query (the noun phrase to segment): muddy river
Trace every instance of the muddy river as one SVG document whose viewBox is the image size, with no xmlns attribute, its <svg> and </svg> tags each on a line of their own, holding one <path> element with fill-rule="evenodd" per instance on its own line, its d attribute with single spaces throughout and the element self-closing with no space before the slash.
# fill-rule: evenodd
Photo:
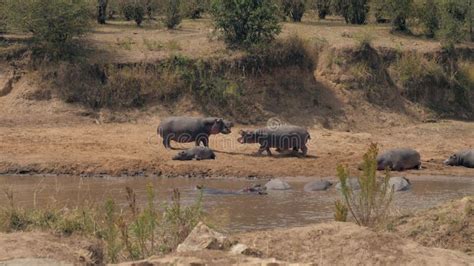
<svg viewBox="0 0 474 266">
<path fill-rule="evenodd" d="M 190 204 L 198 197 L 199 192 L 194 189 L 196 185 L 229 190 L 236 190 L 252 184 L 259 183 L 264 184 L 266 181 L 233 180 L 211 180 L 176 178 L 172 179 L 160 178 L 93 178 L 46 176 L 0 176 L 0 206 L 4 206 L 8 203 L 3 192 L 6 188 L 13 191 L 15 204 L 24 207 L 55 205 L 59 206 L 74 207 L 82 204 L 99 203 L 103 202 L 108 198 L 112 198 L 125 207 L 125 187 L 129 186 L 135 190 L 141 204 L 145 203 L 145 192 L 147 184 L 152 183 L 157 193 L 157 201 L 163 202 L 169 200 L 171 193 L 174 188 L 180 189 L 184 204 Z M 318 192 L 308 193 L 303 191 L 304 182 L 290 182 L 292 189 L 288 191 L 270 191 L 268 195 L 204 195 L 204 210 L 213 217 L 212 221 L 221 228 L 233 232 L 303 225 L 333 219 L 333 203 L 340 196 L 334 187 L 324 192 Z M 410 212 L 431 207 L 451 199 L 455 199 L 474 194 L 474 177 L 412 177 L 412 190 L 405 192 L 396 192 L 394 198 L 394 209 L 398 212 Z"/>
</svg>

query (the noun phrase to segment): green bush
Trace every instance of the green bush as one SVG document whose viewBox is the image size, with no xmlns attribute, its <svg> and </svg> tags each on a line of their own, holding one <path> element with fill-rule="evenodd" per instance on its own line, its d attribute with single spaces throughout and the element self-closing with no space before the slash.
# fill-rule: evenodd
<svg viewBox="0 0 474 266">
<path fill-rule="evenodd" d="M 468 17 L 468 12 L 471 8 L 466 1 L 452 0 L 440 0 L 440 28 L 436 35 L 442 40 L 444 46 L 451 46 L 462 41 L 465 37 L 466 33 L 464 29 L 464 25 L 468 19 L 473 19 Z"/>
<path fill-rule="evenodd" d="M 125 19 L 128 21 L 132 20 L 134 16 L 135 10 L 133 5 L 128 3 L 124 5 L 123 5 L 121 9 L 121 12 Z"/>
<path fill-rule="evenodd" d="M 369 9 L 368 0 L 333 0 L 333 6 L 335 13 L 340 15 L 344 17 L 346 23 L 357 24 L 363 24 L 366 22 L 367 16 Z"/>
<path fill-rule="evenodd" d="M 145 12 L 144 8 L 140 5 L 136 5 L 134 8 L 133 18 L 137 25 L 140 26 L 142 23 L 144 18 Z"/>
<path fill-rule="evenodd" d="M 218 0 L 214 0 L 212 6 L 212 12 L 216 29 L 222 31 L 226 43 L 231 47 L 250 48 L 271 42 L 281 30 L 279 23 L 278 12 L 278 6 L 271 1 L 255 0 L 242 0 L 236 1 Z"/>
<path fill-rule="evenodd" d="M 66 58 L 71 56 L 77 47 L 77 37 L 81 36 L 89 30 L 90 26 L 90 7 L 86 0 L 78 0 L 74 1 L 66 0 L 6 0 L 6 14 L 8 27 L 14 30 L 18 30 L 24 32 L 28 32 L 32 34 L 32 41 L 35 47 L 40 49 L 52 58 Z"/>
<path fill-rule="evenodd" d="M 388 0 L 389 13 L 391 14 L 392 18 L 392 27 L 394 31 L 408 31 L 407 19 L 409 18 L 412 13 L 412 8 L 413 0 Z"/>
<path fill-rule="evenodd" d="M 285 15 L 289 17 L 295 22 L 301 22 L 303 16 L 306 10 L 306 0 L 282 0 L 283 12 L 284 10 Z"/>
<path fill-rule="evenodd" d="M 347 168 L 340 165 L 337 169 L 339 179 L 341 183 L 341 192 L 345 205 L 358 225 L 370 227 L 376 227 L 385 222 L 387 217 L 389 208 L 392 202 L 393 190 L 389 184 L 390 176 L 388 170 L 383 178 L 377 178 L 377 163 L 376 159 L 378 152 L 378 148 L 376 144 L 372 144 L 367 152 L 364 156 L 364 161 L 362 167 L 363 173 L 357 179 L 360 186 L 360 191 L 357 191 L 349 185 L 349 172 Z M 345 207 L 340 207 L 341 203 L 336 203 L 336 217 L 343 217 Z"/>
<path fill-rule="evenodd" d="M 331 0 L 316 0 L 316 7 L 318 14 L 319 19 L 325 19 L 326 16 L 330 14 Z"/>
<path fill-rule="evenodd" d="M 188 17 L 192 19 L 196 19 L 201 18 L 203 13 L 209 10 L 210 6 L 210 4 L 209 0 L 188 0 L 185 4 L 185 11 L 186 17 Z"/>
<path fill-rule="evenodd" d="M 414 9 L 415 16 L 423 27 L 423 31 L 425 35 L 429 38 L 433 38 L 439 29 L 439 25 L 440 23 L 439 19 L 440 11 L 439 6 L 436 0 L 424 0 L 416 3 Z"/>
<path fill-rule="evenodd" d="M 177 27 L 181 22 L 182 21 L 181 8 L 181 0 L 166 0 L 165 13 L 164 23 L 168 29 L 173 29 Z"/>
</svg>

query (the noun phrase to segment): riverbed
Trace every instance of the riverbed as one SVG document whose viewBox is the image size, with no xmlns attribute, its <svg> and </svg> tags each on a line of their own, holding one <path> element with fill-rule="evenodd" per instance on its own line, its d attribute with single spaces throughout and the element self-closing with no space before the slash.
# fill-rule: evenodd
<svg viewBox="0 0 474 266">
<path fill-rule="evenodd" d="M 124 208 L 126 208 L 126 196 L 125 187 L 131 187 L 136 193 L 139 204 L 144 204 L 146 200 L 146 187 L 149 183 L 154 187 L 157 197 L 157 205 L 170 200 L 173 189 L 177 188 L 181 193 L 181 198 L 184 204 L 191 204 L 199 197 L 200 192 L 195 189 L 196 185 L 202 185 L 206 187 L 229 190 L 237 190 L 253 184 L 264 184 L 265 180 L 226 179 L 169 178 L 158 177 L 152 178 L 137 177 L 133 178 L 103 177 L 99 178 L 64 176 L 26 176 L 0 176 L 0 187 L 2 191 L 0 198 L 0 206 L 7 206 L 6 198 L 3 191 L 8 190 L 13 192 L 15 204 L 20 207 L 45 207 L 50 206 L 71 208 L 83 205 L 90 205 L 99 206 L 109 198 L 113 199 Z M 291 178 L 286 178 L 293 189 L 286 191 L 269 191 L 268 195 L 204 195 L 203 200 L 204 210 L 212 217 L 211 222 L 224 230 L 231 232 L 239 232 L 284 227 L 301 226 L 333 219 L 333 211 L 334 201 L 340 197 L 334 186 L 327 191 L 321 192 L 305 192 L 303 188 L 305 183 L 300 178 L 293 182 Z M 419 176 L 410 178 L 413 187 L 408 191 L 395 193 L 394 198 L 393 211 L 400 214 L 432 207 L 452 199 L 474 194 L 474 177 L 448 177 Z"/>
</svg>

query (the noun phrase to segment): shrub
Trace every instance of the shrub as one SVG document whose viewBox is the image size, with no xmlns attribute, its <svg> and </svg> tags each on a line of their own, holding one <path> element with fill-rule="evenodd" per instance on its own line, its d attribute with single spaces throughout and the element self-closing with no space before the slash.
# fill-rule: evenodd
<svg viewBox="0 0 474 266">
<path fill-rule="evenodd" d="M 133 18 L 138 26 L 140 26 L 142 23 L 144 18 L 145 12 L 144 8 L 140 5 L 136 5 L 134 8 Z"/>
<path fill-rule="evenodd" d="M 370 11 L 371 9 L 373 13 L 377 23 L 384 23 L 387 21 L 386 16 L 388 15 L 387 4 L 387 0 L 372 0 L 370 6 Z"/>
<path fill-rule="evenodd" d="M 98 5 L 97 20 L 99 24 L 105 24 L 106 22 L 107 12 L 107 8 L 108 0 L 98 0 Z"/>
<path fill-rule="evenodd" d="M 209 0 L 188 0 L 185 4 L 185 12 L 186 16 L 192 19 L 196 19 L 201 18 L 203 13 L 209 9 L 209 4 L 210 6 Z"/>
<path fill-rule="evenodd" d="M 249 48 L 271 42 L 281 30 L 278 21 L 278 11 L 277 6 L 272 1 L 250 0 L 231 1 L 223 0 L 214 0 L 212 6 L 212 12 L 214 19 L 216 29 L 222 31 L 225 41 L 231 47 Z"/>
<path fill-rule="evenodd" d="M 394 31 L 408 31 L 407 20 L 407 19 L 411 14 L 412 10 L 412 0 L 388 0 L 388 3 L 389 11 L 392 16 L 392 26 Z"/>
<path fill-rule="evenodd" d="M 121 9 L 121 12 L 124 17 L 127 21 L 129 21 L 134 18 L 134 16 L 135 10 L 133 5 L 128 3 L 124 5 L 123 5 Z"/>
<path fill-rule="evenodd" d="M 463 40 L 465 36 L 464 25 L 467 19 L 468 11 L 473 7 L 469 7 L 466 2 L 454 0 L 440 0 L 440 28 L 437 33 L 438 37 L 442 40 L 444 46 L 451 46 Z"/>
<path fill-rule="evenodd" d="M 37 49 L 39 48 L 52 58 L 64 58 L 68 57 L 75 52 L 77 41 L 77 37 L 81 36 L 88 31 L 90 26 L 89 19 L 91 14 L 87 0 L 79 0 L 75 1 L 65 0 L 6 0 L 6 5 L 8 26 L 13 29 L 31 33 L 33 43 Z"/>
<path fill-rule="evenodd" d="M 288 16 L 295 22 L 301 22 L 303 16 L 306 10 L 306 0 L 283 0 L 282 7 L 283 5 L 283 10 L 286 16 Z"/>
<path fill-rule="evenodd" d="M 165 15 L 164 22 L 167 28 L 172 29 L 176 28 L 181 22 L 182 18 L 181 13 L 181 0 L 166 0 L 165 13 Z"/>
<path fill-rule="evenodd" d="M 439 6 L 436 0 L 425 0 L 415 6 L 415 10 L 416 16 L 423 27 L 424 33 L 428 38 L 434 38 L 435 34 L 439 29 Z"/>
<path fill-rule="evenodd" d="M 356 191 L 348 184 L 349 172 L 347 168 L 340 165 L 337 169 L 339 179 L 341 183 L 341 192 L 345 205 L 358 225 L 370 227 L 376 227 L 386 220 L 389 208 L 392 202 L 393 190 L 389 184 L 389 180 L 390 176 L 388 170 L 380 181 L 377 177 L 377 163 L 376 159 L 378 152 L 378 148 L 376 144 L 371 144 L 370 148 L 363 158 L 364 160 L 362 167 L 363 173 L 357 179 L 360 185 L 360 191 Z"/>
<path fill-rule="evenodd" d="M 316 7 L 318 14 L 319 19 L 325 19 L 326 16 L 330 14 L 331 0 L 316 0 Z"/>
<path fill-rule="evenodd" d="M 346 23 L 357 24 L 365 24 L 366 20 L 369 9 L 368 0 L 334 0 L 333 5 L 336 13 L 344 17 Z"/>
</svg>

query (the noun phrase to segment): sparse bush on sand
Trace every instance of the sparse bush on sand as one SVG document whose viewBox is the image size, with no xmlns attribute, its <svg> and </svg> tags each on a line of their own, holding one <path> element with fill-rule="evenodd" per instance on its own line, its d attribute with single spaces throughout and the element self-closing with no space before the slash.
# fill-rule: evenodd
<svg viewBox="0 0 474 266">
<path fill-rule="evenodd" d="M 378 152 L 378 148 L 376 144 L 371 144 L 370 148 L 363 157 L 362 173 L 357 179 L 360 185 L 360 190 L 356 190 L 349 185 L 349 170 L 340 164 L 337 169 L 337 174 L 341 184 L 341 193 L 345 205 L 352 217 L 358 225 L 370 227 L 376 227 L 385 221 L 392 201 L 393 191 L 389 184 L 390 175 L 387 170 L 383 178 L 377 178 L 377 164 L 376 159 Z M 344 207 L 341 207 L 341 203 L 336 203 L 336 217 L 341 217 L 340 213 L 343 213 Z"/>
</svg>

